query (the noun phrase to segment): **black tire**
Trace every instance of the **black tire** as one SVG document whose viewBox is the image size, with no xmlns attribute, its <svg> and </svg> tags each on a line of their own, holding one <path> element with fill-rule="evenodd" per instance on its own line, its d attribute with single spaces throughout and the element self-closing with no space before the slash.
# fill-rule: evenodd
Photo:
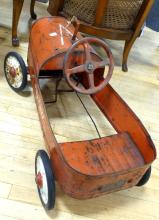
<svg viewBox="0 0 159 220">
<path fill-rule="evenodd" d="M 5 56 L 4 65 L 4 69 L 5 77 L 9 85 L 15 92 L 19 92 L 23 90 L 26 87 L 27 83 L 27 69 L 23 59 L 18 53 L 14 52 L 10 52 Z M 14 57 L 19 63 L 21 70 L 22 77 L 20 85 L 18 85 L 18 87 L 13 86 L 9 80 L 7 73 L 7 61 L 9 57 Z"/>
<path fill-rule="evenodd" d="M 151 175 L 151 165 L 140 180 L 136 186 L 141 186 L 145 185 L 148 181 Z"/>
<path fill-rule="evenodd" d="M 40 156 L 41 160 L 42 161 L 46 176 L 46 181 L 48 192 L 48 199 L 45 203 L 42 197 L 40 188 L 39 188 L 37 184 L 37 187 L 39 196 L 42 204 L 45 209 L 46 210 L 50 210 L 54 208 L 55 202 L 55 180 L 51 166 L 50 160 L 47 154 L 44 150 L 39 150 L 36 155 L 35 160 L 35 176 L 37 176 L 37 161 Z"/>
</svg>

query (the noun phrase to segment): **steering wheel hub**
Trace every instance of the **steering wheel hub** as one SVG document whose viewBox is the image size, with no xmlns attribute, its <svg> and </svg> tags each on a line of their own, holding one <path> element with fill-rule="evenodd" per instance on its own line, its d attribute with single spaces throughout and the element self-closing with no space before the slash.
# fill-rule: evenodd
<svg viewBox="0 0 159 220">
<path fill-rule="evenodd" d="M 91 70 L 91 74 L 94 69 L 94 66 L 90 61 L 87 65 L 87 69 L 90 73 Z"/>
</svg>

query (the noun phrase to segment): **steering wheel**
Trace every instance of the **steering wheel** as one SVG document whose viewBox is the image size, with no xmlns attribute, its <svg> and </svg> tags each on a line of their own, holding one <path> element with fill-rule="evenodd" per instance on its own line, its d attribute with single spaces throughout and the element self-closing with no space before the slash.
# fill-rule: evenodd
<svg viewBox="0 0 159 220">
<path fill-rule="evenodd" d="M 88 95 L 96 93 L 104 88 L 108 83 L 111 78 L 113 71 L 114 67 L 114 63 L 112 54 L 105 42 L 99 39 L 91 37 L 87 37 L 80 40 L 79 40 L 72 45 L 67 52 L 64 58 L 64 66 L 63 71 L 67 81 L 70 86 L 76 91 L 84 94 L 88 94 Z M 81 45 L 84 47 L 85 59 L 85 63 L 81 65 L 76 66 L 70 69 L 70 64 L 72 61 L 74 55 L 73 53 L 75 49 Z M 95 45 L 99 46 L 104 49 L 108 58 L 109 62 L 109 63 L 102 59 L 102 57 L 100 61 L 94 61 L 92 58 L 92 49 L 90 45 L 90 43 L 95 43 Z M 81 88 L 81 86 L 76 84 L 78 83 L 73 80 L 72 81 L 72 76 L 77 73 L 83 73 L 84 71 L 87 75 L 88 79 L 88 84 L 89 82 L 88 88 Z M 103 80 L 98 84 L 100 85 L 95 86 L 95 80 L 94 78 L 95 70 L 99 68 L 104 68 L 107 64 L 108 66 L 108 71 L 106 75 L 107 76 L 103 76 Z"/>
</svg>

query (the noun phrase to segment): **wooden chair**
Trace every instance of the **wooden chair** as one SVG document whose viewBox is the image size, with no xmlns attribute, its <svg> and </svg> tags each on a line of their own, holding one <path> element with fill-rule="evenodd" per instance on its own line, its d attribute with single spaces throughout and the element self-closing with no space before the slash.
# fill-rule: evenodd
<svg viewBox="0 0 159 220">
<path fill-rule="evenodd" d="M 79 30 L 84 33 L 110 39 L 119 40 L 125 40 L 125 45 L 123 55 L 122 67 L 123 71 L 128 71 L 127 65 L 127 61 L 129 53 L 137 37 L 140 35 L 142 27 L 147 16 L 155 0 L 93 0 L 49 0 L 49 4 L 48 11 L 53 16 L 60 15 L 64 16 L 68 19 L 75 15 L 81 22 Z M 36 0 L 32 0 L 33 3 Z"/>
<path fill-rule="evenodd" d="M 24 1 L 25 0 L 13 0 L 13 6 L 12 21 L 12 45 L 15 46 L 19 46 L 19 39 L 17 33 L 17 31 L 19 20 L 21 13 Z M 30 12 L 32 19 L 36 19 L 36 14 L 35 16 L 34 9 L 35 1 L 31 1 L 30 10 Z"/>
</svg>

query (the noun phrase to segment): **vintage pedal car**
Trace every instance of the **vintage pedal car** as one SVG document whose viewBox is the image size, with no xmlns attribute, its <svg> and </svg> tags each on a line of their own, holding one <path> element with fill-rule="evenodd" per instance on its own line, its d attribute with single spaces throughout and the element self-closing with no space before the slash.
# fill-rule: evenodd
<svg viewBox="0 0 159 220">
<path fill-rule="evenodd" d="M 86 199 L 99 196 L 108 193 L 128 188 L 134 186 L 141 186 L 147 182 L 151 173 L 151 164 L 156 157 L 156 151 L 153 143 L 148 133 L 138 118 L 128 106 L 114 90 L 109 83 L 113 70 L 114 64 L 112 55 L 106 44 L 100 39 L 88 37 L 84 38 L 78 32 L 79 23 L 74 18 L 70 24 L 66 19 L 59 17 L 46 17 L 38 20 L 33 24 L 30 34 L 28 53 L 28 69 L 21 57 L 16 52 L 11 52 L 7 54 L 4 62 L 4 70 L 6 78 L 11 88 L 17 92 L 23 90 L 27 83 L 27 74 L 29 74 L 31 81 L 43 134 L 45 141 L 48 154 L 43 150 L 38 150 L 35 161 L 35 170 L 36 182 L 40 198 L 44 208 L 48 210 L 54 207 L 55 201 L 55 180 L 58 182 L 64 192 L 73 197 L 79 199 Z M 85 94 L 90 96 L 104 115 L 116 130 L 117 134 L 96 139 L 90 140 L 62 143 L 58 143 L 49 123 L 39 83 L 39 79 L 52 78 L 56 79 L 56 95 L 58 92 L 58 86 L 62 78 L 65 78 L 68 84 L 74 91 Z M 101 48 L 105 53 L 105 59 L 101 57 L 94 48 Z"/>
</svg>

